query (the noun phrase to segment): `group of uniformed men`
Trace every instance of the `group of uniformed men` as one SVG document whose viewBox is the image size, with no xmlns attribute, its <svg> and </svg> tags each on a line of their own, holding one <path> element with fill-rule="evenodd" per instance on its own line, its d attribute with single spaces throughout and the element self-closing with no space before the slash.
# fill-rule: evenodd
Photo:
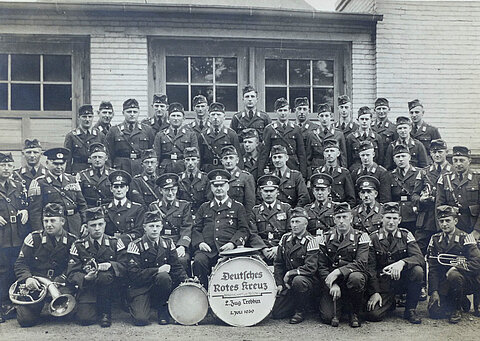
<svg viewBox="0 0 480 341">
<path fill-rule="evenodd" d="M 448 317 L 453 324 L 461 320 L 461 309 L 468 311 L 471 305 L 466 296 L 480 290 L 480 252 L 476 245 L 480 235 L 479 198 L 480 175 L 470 169 L 470 150 L 462 146 L 453 147 L 452 165 L 447 160 L 447 147 L 437 129 L 424 121 L 424 107 L 418 99 L 408 103 L 409 115 L 398 117 L 395 124 L 389 120 L 389 101 L 384 98 L 376 99 L 373 110 L 365 106 L 358 110 L 357 121 L 352 118 L 352 103 L 346 95 L 338 97 L 339 119 L 335 122 L 331 105 L 322 103 L 317 109 L 318 123 L 310 120 L 310 103 L 307 97 L 296 98 L 292 108 L 285 98 L 275 100 L 273 117 L 257 109 L 257 92 L 252 86 L 243 88 L 244 110 L 233 115 L 229 128 L 225 125 L 226 109 L 222 103 L 211 103 L 201 94 L 193 98 L 195 121 L 185 125 L 185 109 L 181 103 L 168 103 L 167 95 L 153 95 L 154 116 L 139 122 L 140 107 L 135 98 L 123 102 L 124 122 L 111 126 L 114 111 L 111 102 L 102 102 L 98 109 L 98 123 L 93 127 L 94 108 L 85 104 L 78 109 L 78 128 L 66 134 L 64 147 L 43 151 L 39 141 L 27 139 L 23 148 L 24 166 L 14 171 L 12 154 L 0 153 L 0 323 L 13 312 L 7 288 L 16 280 L 25 284 L 28 290 L 37 291 L 41 285 L 40 277 L 62 284 L 60 292 L 77 292 L 76 317 L 81 324 L 99 323 L 103 327 L 111 326 L 111 306 L 115 287 L 124 296 L 135 325 L 148 325 L 151 307 L 156 309 L 159 324 L 170 322 L 166 303 L 171 291 L 188 277 L 196 276 L 207 289 L 211 269 L 221 257 L 220 252 L 246 246 L 256 248 L 266 264 L 273 265 L 278 294 L 272 313 L 273 318 L 290 318 L 290 323 L 303 322 L 306 310 L 319 308 L 321 320 L 336 327 L 343 316 L 348 316 L 352 327 L 361 326 L 360 317 L 377 322 L 398 305 L 398 294 L 406 294 L 404 318 L 413 324 L 421 323 L 415 307 L 428 286 L 430 317 Z M 19 325 L 26 327 L 38 323 L 43 301 L 32 305 L 15 305 Z M 442 262 L 442 254 L 453 256 L 455 263 Z M 45 166 L 40 162 L 42 151 L 47 160 Z"/>
</svg>

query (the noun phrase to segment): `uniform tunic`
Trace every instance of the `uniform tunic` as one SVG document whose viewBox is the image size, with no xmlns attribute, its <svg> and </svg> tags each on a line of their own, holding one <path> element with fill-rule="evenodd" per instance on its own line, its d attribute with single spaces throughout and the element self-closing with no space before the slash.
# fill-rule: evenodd
<svg viewBox="0 0 480 341">
<path fill-rule="evenodd" d="M 106 224 L 105 233 L 110 236 L 114 236 L 122 240 L 124 245 L 128 245 L 129 242 L 143 236 L 143 228 L 145 209 L 142 205 L 126 200 L 124 204 L 119 207 L 116 206 L 113 201 L 109 204 L 104 206 Z"/>
<path fill-rule="evenodd" d="M 369 212 L 367 212 L 367 208 L 365 204 L 361 204 L 356 207 L 352 210 L 353 220 L 352 224 L 355 229 L 361 231 L 369 233 L 369 234 L 380 229 L 382 225 L 382 219 L 383 217 L 381 213 L 382 205 L 376 201 L 371 208 Z"/>
<path fill-rule="evenodd" d="M 114 170 L 110 168 L 105 168 L 99 174 L 97 170 L 93 168 L 89 168 L 78 173 L 76 177 L 79 183 L 84 197 L 86 201 L 88 207 L 97 207 L 106 204 L 110 203 L 113 199 L 113 195 L 110 188 L 111 184 L 108 178 L 109 174 Z"/>
<path fill-rule="evenodd" d="M 242 137 L 243 130 L 250 128 L 257 130 L 261 142 L 265 127 L 271 123 L 272 121 L 270 117 L 267 113 L 257 110 L 253 111 L 253 116 L 251 119 L 248 114 L 249 110 L 245 109 L 244 111 L 238 112 L 234 114 L 231 121 L 230 128 L 236 132 L 239 137 Z"/>
<path fill-rule="evenodd" d="M 65 136 L 64 147 L 70 150 L 70 154 L 68 155 L 66 173 L 75 174 L 85 169 L 89 168 L 89 160 L 90 152 L 89 154 L 90 145 L 94 143 L 100 143 L 105 144 L 106 138 L 104 134 L 95 128 L 88 132 L 80 128 L 71 131 Z"/>
<path fill-rule="evenodd" d="M 306 141 L 306 152 L 308 168 L 307 175 L 308 179 L 312 175 L 315 169 L 325 164 L 323 141 L 327 139 L 333 139 L 337 141 L 340 153 L 339 160 L 339 165 L 345 167 L 347 166 L 347 159 L 345 137 L 341 131 L 333 127 L 324 131 L 321 126 L 317 129 L 313 130 L 308 133 Z"/>
<path fill-rule="evenodd" d="M 221 151 L 223 147 L 230 145 L 234 146 L 239 156 L 239 162 L 238 167 L 242 169 L 243 167 L 243 160 L 240 146 L 238 136 L 232 129 L 225 127 L 220 128 L 220 129 L 216 135 L 213 126 L 212 126 L 205 129 L 201 134 L 199 141 L 199 148 L 201 163 L 201 170 L 207 173 L 212 170 L 223 168 L 221 162 Z"/>
</svg>

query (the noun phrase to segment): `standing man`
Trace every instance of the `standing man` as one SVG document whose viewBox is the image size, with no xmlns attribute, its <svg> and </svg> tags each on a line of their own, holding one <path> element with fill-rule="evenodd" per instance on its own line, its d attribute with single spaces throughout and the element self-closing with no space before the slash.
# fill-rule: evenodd
<svg viewBox="0 0 480 341">
<path fill-rule="evenodd" d="M 64 230 L 65 218 L 65 211 L 61 204 L 55 203 L 47 203 L 43 208 L 42 221 L 42 230 L 32 232 L 26 236 L 17 259 L 14 266 L 15 274 L 19 282 L 24 283 L 28 290 L 39 290 L 40 286 L 39 281 L 33 277 L 35 276 L 43 277 L 53 282 L 62 283 L 66 282 L 66 274 L 69 258 L 69 251 L 76 238 L 76 236 Z M 43 306 L 47 300 L 44 300 L 37 303 L 28 305 L 16 305 L 17 321 L 21 327 L 31 327 L 38 323 Z M 58 287 L 62 294 L 72 294 L 73 288 L 69 285 Z"/>
<path fill-rule="evenodd" d="M 406 146 L 409 150 L 411 157 L 411 161 L 412 165 L 419 168 L 423 168 L 427 167 L 430 161 L 428 157 L 427 152 L 421 142 L 411 137 L 411 120 L 407 117 L 399 116 L 396 121 L 397 126 L 396 127 L 397 131 L 398 139 L 390 143 L 387 148 L 384 165 L 388 170 L 392 170 L 394 166 L 392 154 L 395 146 L 401 144 Z"/>
<path fill-rule="evenodd" d="M 142 152 L 142 164 L 143 172 L 133 177 L 130 187 L 129 197 L 132 201 L 140 204 L 145 207 L 149 205 L 160 198 L 161 194 L 156 185 L 158 164 L 157 155 L 153 149 L 149 149 Z"/>
<path fill-rule="evenodd" d="M 123 108 L 124 122 L 111 128 L 107 135 L 106 144 L 110 159 L 114 168 L 124 170 L 133 176 L 137 174 L 141 173 L 141 154 L 143 150 L 149 149 L 153 148 L 155 133 L 153 129 L 138 122 L 139 112 L 139 103 L 134 99 L 127 99 L 123 104 Z"/>
<path fill-rule="evenodd" d="M 352 226 L 352 214 L 348 203 L 335 203 L 334 208 L 334 218 L 335 228 L 326 232 L 319 240 L 320 247 L 318 269 L 320 279 L 323 284 L 323 291 L 320 301 L 320 316 L 323 322 L 338 328 L 338 321 L 333 316 L 341 316 L 343 308 L 350 314 L 350 327 L 356 328 L 361 326 L 359 315 L 362 308 L 364 291 L 367 277 L 367 268 L 370 239 L 366 233 L 355 230 Z M 333 312 L 336 305 L 337 311 Z"/>
<path fill-rule="evenodd" d="M 274 263 L 274 275 L 279 295 L 275 302 L 272 313 L 272 317 L 277 319 L 281 318 L 290 317 L 289 324 L 297 324 L 303 322 L 307 304 L 310 299 L 315 287 L 319 286 L 316 277 L 318 262 L 318 252 L 319 248 L 317 240 L 307 232 L 308 216 L 304 208 L 299 207 L 291 210 L 290 225 L 292 231 L 284 234 L 280 241 Z"/>
<path fill-rule="evenodd" d="M 67 160 L 66 172 L 74 175 L 83 170 L 87 169 L 90 163 L 89 156 L 89 151 L 90 145 L 97 142 L 101 143 L 105 143 L 105 135 L 95 128 L 92 128 L 94 114 L 92 105 L 87 104 L 81 106 L 78 110 L 78 116 L 79 124 L 78 128 L 69 132 L 65 137 L 64 147 L 70 150 L 70 153 Z"/>
<path fill-rule="evenodd" d="M 252 128 L 244 129 L 243 136 L 243 142 L 244 154 L 243 156 L 244 170 L 250 173 L 254 178 L 256 182 L 259 177 L 263 175 L 264 171 L 259 172 L 259 168 L 260 156 L 263 155 L 264 144 L 260 142 L 258 134 L 256 130 Z"/>
<path fill-rule="evenodd" d="M 335 125 L 335 128 L 340 129 L 343 133 L 346 139 L 350 133 L 356 132 L 358 128 L 358 124 L 353 121 L 353 110 L 352 103 L 350 99 L 347 95 L 342 95 L 338 97 L 338 111 L 340 116 L 338 121 Z"/>
<path fill-rule="evenodd" d="M 432 140 L 437 139 L 441 139 L 441 136 L 437 128 L 428 124 L 423 120 L 424 114 L 424 108 L 422 103 L 417 99 L 408 102 L 408 107 L 410 116 L 413 123 L 411 134 L 413 138 L 420 141 L 428 152 L 430 151 L 430 144 Z"/>
<path fill-rule="evenodd" d="M 315 201 L 311 204 L 306 205 L 305 208 L 308 215 L 308 232 L 315 236 L 320 235 L 334 227 L 333 214 L 333 203 L 331 199 L 331 187 L 334 181 L 330 175 L 323 173 L 316 173 L 311 176 L 310 181 Z"/>
<path fill-rule="evenodd" d="M 69 150 L 64 148 L 53 148 L 43 152 L 47 159 L 47 167 L 48 171 L 46 175 L 37 178 L 32 181 L 28 190 L 29 205 L 28 207 L 30 224 L 33 230 L 42 230 L 42 211 L 47 203 L 57 203 L 64 207 L 66 216 L 63 228 L 74 235 L 80 237 L 82 233 L 82 225 L 85 221 L 85 212 L 87 204 L 81 190 L 80 185 L 74 176 L 65 173 L 67 158 L 68 160 Z"/>
<path fill-rule="evenodd" d="M 291 169 L 287 166 L 288 156 L 286 148 L 281 145 L 276 145 L 272 147 L 271 154 L 271 158 L 274 168 L 273 176 L 274 175 L 278 176 L 281 180 L 279 186 L 279 200 L 288 204 L 292 207 L 298 206 L 302 207 L 310 202 L 310 198 L 306 184 L 304 179 L 300 172 Z"/>
<path fill-rule="evenodd" d="M 165 325 L 169 323 L 169 317 L 167 301 L 173 289 L 188 278 L 184 269 L 178 260 L 177 252 L 174 243 L 171 239 L 162 237 L 161 232 L 163 227 L 161 213 L 157 212 L 147 212 L 143 226 L 145 232 L 143 236 L 135 240 L 129 244 L 124 264 L 126 266 L 129 285 L 127 292 L 129 303 L 129 310 L 136 326 L 149 325 L 150 308 L 154 307 L 157 311 L 157 317 L 159 325 Z"/>
<path fill-rule="evenodd" d="M 376 133 L 382 137 L 381 144 L 383 145 L 382 149 L 385 153 L 390 143 L 397 139 L 398 135 L 397 136 L 396 128 L 395 124 L 390 121 L 388 117 L 390 110 L 389 101 L 385 98 L 377 98 L 375 102 L 375 108 L 374 110 L 376 115 L 375 119 L 372 123 L 372 130 Z M 383 156 L 384 161 L 386 156 Z"/>
<path fill-rule="evenodd" d="M 277 120 L 273 122 L 265 128 L 263 139 L 265 146 L 260 156 L 259 163 L 259 170 L 260 174 L 265 174 L 265 171 L 268 167 L 268 160 L 273 146 L 277 145 L 281 145 L 286 148 L 288 155 L 288 168 L 300 171 L 305 178 L 307 174 L 305 148 L 304 141 L 304 137 L 299 126 L 289 121 L 290 109 L 288 101 L 284 98 L 280 98 L 275 101 L 274 106 L 275 113 L 277 114 Z"/>
<path fill-rule="evenodd" d="M 151 127 L 154 132 L 154 136 L 161 131 L 169 127 L 169 123 L 167 117 L 167 112 L 169 107 L 168 100 L 167 96 L 163 94 L 154 94 L 152 106 L 154 110 L 154 117 L 146 118 L 141 122 L 144 125 Z"/>
<path fill-rule="evenodd" d="M 25 161 L 25 166 L 22 167 L 14 171 L 13 176 L 15 180 L 20 182 L 28 189 L 32 180 L 46 174 L 47 170 L 40 162 L 42 154 L 42 148 L 40 142 L 36 139 L 31 140 L 27 139 L 24 142 L 24 146 L 22 151 L 22 155 Z"/>
<path fill-rule="evenodd" d="M 159 132 L 155 137 L 154 148 L 157 154 L 158 160 L 159 174 L 168 173 L 180 173 L 185 170 L 184 157 L 183 152 L 186 147 L 198 147 L 198 140 L 197 135 L 186 126 L 182 126 L 184 121 L 184 109 L 182 104 L 178 103 L 172 103 L 168 108 L 168 115 L 170 126 Z"/>
<path fill-rule="evenodd" d="M 406 300 L 404 318 L 413 324 L 421 324 L 421 319 L 417 316 L 416 309 L 419 299 L 424 275 L 425 261 L 412 233 L 407 230 L 398 227 L 401 220 L 399 204 L 392 202 L 383 204 L 382 215 L 382 228 L 370 235 L 371 242 L 369 258 L 369 265 L 370 277 L 367 292 L 369 298 L 367 304 L 367 320 L 376 322 L 383 320 L 387 313 L 395 308 L 395 294 L 406 293 Z"/>
<path fill-rule="evenodd" d="M 110 187 L 110 182 L 108 179 L 109 174 L 114 170 L 106 166 L 107 159 L 108 159 L 106 147 L 100 143 L 93 143 L 90 146 L 89 154 L 90 152 L 91 167 L 78 173 L 76 177 L 79 183 L 88 207 L 98 207 L 111 202 L 113 198 Z"/>
<path fill-rule="evenodd" d="M 231 250 L 239 246 L 243 246 L 248 238 L 249 231 L 246 211 L 242 204 L 232 199 L 228 196 L 230 173 L 224 170 L 218 169 L 210 172 L 208 176 L 214 197 L 211 201 L 203 203 L 197 213 L 192 232 L 192 244 L 194 251 L 193 273 L 199 278 L 201 284 L 208 289 L 208 278 L 212 268 L 217 262 L 220 252 Z"/>
<path fill-rule="evenodd" d="M 94 127 L 95 128 L 106 136 L 108 132 L 111 127 L 111 122 L 114 116 L 114 112 L 113 105 L 108 101 L 102 101 L 99 106 L 98 113 L 98 120 Z"/>
<path fill-rule="evenodd" d="M 359 205 L 353 209 L 352 213 L 353 215 L 353 227 L 357 230 L 369 233 L 379 230 L 382 225 L 382 216 L 381 212 L 382 206 L 376 199 L 377 198 L 380 185 L 379 181 L 374 177 L 367 175 L 359 177 L 356 183 L 359 193 L 359 197 L 361 201 Z"/>
<path fill-rule="evenodd" d="M 452 161 L 454 172 L 444 174 L 439 177 L 437 189 L 436 202 L 436 206 L 449 205 L 457 208 L 459 212 L 457 219 L 456 227 L 461 230 L 467 233 L 472 233 L 478 241 L 480 234 L 480 217 L 479 213 L 480 209 L 480 174 L 477 173 L 470 169 L 471 158 L 469 148 L 462 146 L 454 146 Z"/>
<path fill-rule="evenodd" d="M 188 125 L 191 130 L 194 131 L 198 138 L 200 138 L 200 133 L 206 128 L 210 126 L 208 114 L 209 107 L 208 102 L 205 96 L 201 95 L 196 95 L 193 99 L 193 103 L 192 103 L 196 116 L 195 120 Z"/>
<path fill-rule="evenodd" d="M 199 140 L 199 148 L 201 159 L 201 169 L 206 172 L 208 172 L 214 169 L 219 169 L 222 167 L 221 162 L 221 149 L 226 145 L 233 145 L 237 151 L 238 154 L 241 155 L 241 148 L 239 142 L 238 136 L 234 130 L 224 126 L 225 120 L 225 106 L 222 103 L 216 102 L 210 104 L 209 113 L 211 126 L 202 131 Z M 243 157 L 239 162 L 239 168 L 243 169 Z"/>
<path fill-rule="evenodd" d="M 303 137 L 305 147 L 306 145 L 306 139 L 309 132 L 318 128 L 318 125 L 314 123 L 309 120 L 310 108 L 309 99 L 306 97 L 297 97 L 294 103 L 294 107 L 296 118 L 296 123 L 300 128 L 301 134 Z"/>
<path fill-rule="evenodd" d="M 361 165 L 359 154 L 360 143 L 363 141 L 369 141 L 373 143 L 375 154 L 374 161 L 381 165 L 383 164 L 384 152 L 382 142 L 382 137 L 373 131 L 371 127 L 372 113 L 370 107 L 365 106 L 358 109 L 358 116 L 359 126 L 357 130 L 349 134 L 346 138 L 348 167 L 351 172 L 357 167 Z"/>
<path fill-rule="evenodd" d="M 11 176 L 14 169 L 13 158 L 11 154 L 0 153 L 0 323 L 4 322 L 4 314 L 7 315 L 13 308 L 9 301 L 8 291 L 10 286 L 15 280 L 15 276 L 13 267 L 23 241 L 28 233 L 28 226 L 26 226 L 28 219 L 27 203 L 23 184 L 12 179 Z"/>
<path fill-rule="evenodd" d="M 191 241 L 192 227 L 193 223 L 190 203 L 186 201 L 177 199 L 178 186 L 179 176 L 173 173 L 164 173 L 157 180 L 157 185 L 161 191 L 162 198 L 150 204 L 150 211 L 158 210 L 162 218 L 163 227 L 161 235 L 166 238 L 170 238 L 176 247 L 179 262 L 188 274 L 191 274 L 190 265 L 191 258 L 189 249 Z"/>
<path fill-rule="evenodd" d="M 75 242 L 70 249 L 70 259 L 67 272 L 67 280 L 78 287 L 76 318 L 81 325 L 90 325 L 98 321 L 97 312 L 100 317 L 100 326 L 103 328 L 111 326 L 111 307 L 116 285 L 118 285 L 125 272 L 124 265 L 119 262 L 127 249 L 121 240 L 104 234 L 106 224 L 104 213 L 102 207 L 87 208 L 86 215 L 88 236 Z"/>
<path fill-rule="evenodd" d="M 428 246 L 427 258 L 429 267 L 428 276 L 428 286 L 430 298 L 428 304 L 428 309 L 430 317 L 436 319 L 448 317 L 450 323 L 455 324 L 461 321 L 462 315 L 461 316 L 462 303 L 466 295 L 474 293 L 478 294 L 478 273 L 480 270 L 480 253 L 475 239 L 472 234 L 468 234 L 455 227 L 458 221 L 458 210 L 454 207 L 446 205 L 441 205 L 436 208 L 437 217 L 441 232 L 433 235 Z M 442 254 L 447 254 L 457 257 L 457 264 L 450 265 L 446 265 L 444 260 L 441 264 L 439 256 Z"/>
<path fill-rule="evenodd" d="M 254 128 L 258 133 L 259 137 L 263 137 L 264 128 L 273 121 L 271 119 L 265 112 L 258 111 L 257 106 L 258 98 L 258 94 L 255 88 L 250 85 L 248 85 L 243 88 L 242 92 L 243 94 L 244 110 L 235 114 L 232 118 L 230 128 L 234 130 L 242 141 L 243 137 L 243 131 L 248 128 Z"/>
</svg>

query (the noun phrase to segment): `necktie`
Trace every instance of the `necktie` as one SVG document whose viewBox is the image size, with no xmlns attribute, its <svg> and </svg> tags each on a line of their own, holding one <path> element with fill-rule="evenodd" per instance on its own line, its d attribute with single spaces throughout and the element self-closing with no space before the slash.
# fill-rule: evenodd
<svg viewBox="0 0 480 341">
<path fill-rule="evenodd" d="M 387 239 L 390 245 L 391 245 L 393 241 L 393 237 L 392 233 L 388 233 Z"/>
<path fill-rule="evenodd" d="M 249 111 L 248 115 L 250 120 L 253 119 L 253 114 L 254 114 L 252 110 L 249 110 Z"/>
<path fill-rule="evenodd" d="M 343 131 L 344 131 L 346 127 L 345 123 L 344 121 L 341 125 L 342 132 Z"/>
<path fill-rule="evenodd" d="M 327 129 L 326 127 L 324 130 L 324 135 L 327 135 L 329 131 L 328 127 Z"/>
<path fill-rule="evenodd" d="M 174 136 L 176 136 L 178 132 L 178 129 L 176 128 L 174 128 Z"/>
<path fill-rule="evenodd" d="M 220 129 L 216 128 L 214 130 L 214 135 L 217 136 L 219 132 L 219 130 Z"/>
<path fill-rule="evenodd" d="M 437 168 L 437 172 L 440 174 L 442 170 L 441 165 L 438 165 Z"/>
<path fill-rule="evenodd" d="M 344 238 L 344 236 L 342 233 L 339 238 L 340 243 L 343 242 Z"/>
<path fill-rule="evenodd" d="M 193 182 L 194 177 L 192 172 L 191 174 L 190 172 L 189 178 L 190 182 Z"/>
<path fill-rule="evenodd" d="M 414 135 L 415 134 L 417 133 L 417 128 L 418 130 L 416 123 L 415 125 L 414 123 L 412 131 Z"/>
<path fill-rule="evenodd" d="M 117 205 L 117 209 L 120 209 L 122 207 L 121 202 L 118 202 Z"/>
<path fill-rule="evenodd" d="M 130 122 L 129 127 L 130 132 L 132 132 L 134 128 L 134 124 L 132 122 L 131 124 Z"/>
<path fill-rule="evenodd" d="M 286 123 L 282 123 L 284 124 L 282 125 L 284 130 L 286 129 Z"/>
<path fill-rule="evenodd" d="M 277 171 L 277 176 L 280 178 L 282 178 L 282 175 L 280 170 Z"/>
<path fill-rule="evenodd" d="M 31 173 L 34 177 L 36 175 L 36 171 L 35 167 L 32 167 L 31 169 Z"/>
<path fill-rule="evenodd" d="M 446 233 L 444 236 L 444 239 L 445 247 L 448 245 L 449 241 L 449 237 Z"/>
<path fill-rule="evenodd" d="M 200 121 L 199 126 L 200 130 L 203 130 L 204 126 L 203 121 Z"/>
<path fill-rule="evenodd" d="M 333 174 L 333 167 L 329 167 L 328 172 L 328 174 L 332 176 Z"/>
<path fill-rule="evenodd" d="M 364 167 L 363 170 L 363 175 L 367 175 L 368 174 L 368 170 L 367 167 Z"/>
<path fill-rule="evenodd" d="M 89 136 L 90 134 L 90 132 L 87 128 L 85 135 Z"/>
<path fill-rule="evenodd" d="M 99 250 L 100 246 L 99 242 L 96 240 L 94 241 L 94 245 L 97 251 Z"/>
<path fill-rule="evenodd" d="M 368 204 L 366 207 L 366 212 L 368 215 L 371 211 L 371 208 Z"/>
<path fill-rule="evenodd" d="M 382 127 L 382 123 L 380 123 L 382 122 L 378 123 L 378 128 L 381 128 Z"/>
</svg>

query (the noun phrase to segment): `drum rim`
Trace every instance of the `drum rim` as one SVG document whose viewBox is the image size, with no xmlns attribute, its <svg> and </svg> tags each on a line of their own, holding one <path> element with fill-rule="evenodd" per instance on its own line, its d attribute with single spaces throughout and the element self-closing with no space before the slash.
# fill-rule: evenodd
<svg viewBox="0 0 480 341">
<path fill-rule="evenodd" d="M 173 289 L 169 296 L 168 302 L 167 307 L 168 305 L 168 310 L 172 318 L 178 323 L 182 325 L 190 326 L 191 325 L 195 325 L 203 321 L 207 315 L 210 306 L 209 305 L 208 295 L 207 291 L 201 284 L 193 282 L 183 282 L 185 283 L 181 283 L 174 289 Z M 194 287 L 200 289 L 200 290 L 204 295 L 206 299 L 206 305 L 205 312 L 203 316 L 198 322 L 188 323 L 183 323 L 177 320 L 172 313 L 172 311 L 170 301 L 171 296 L 172 296 L 176 290 L 182 287 Z"/>
</svg>

